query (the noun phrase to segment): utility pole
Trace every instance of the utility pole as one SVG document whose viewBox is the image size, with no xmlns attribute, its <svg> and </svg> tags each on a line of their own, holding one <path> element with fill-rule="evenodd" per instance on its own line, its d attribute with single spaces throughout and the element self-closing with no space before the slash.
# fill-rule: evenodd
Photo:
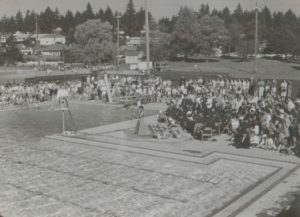
<svg viewBox="0 0 300 217">
<path fill-rule="evenodd" d="M 147 73 L 149 76 L 150 72 L 150 56 L 149 39 L 149 20 L 148 11 L 147 0 L 145 0 L 145 18 L 146 34 L 146 51 L 147 67 Z"/>
<path fill-rule="evenodd" d="M 62 53 L 63 63 L 64 77 L 64 88 L 66 88 L 66 84 L 65 79 L 66 75 L 65 60 L 65 52 L 64 43 L 63 45 L 63 49 Z"/>
<path fill-rule="evenodd" d="M 38 31 L 39 33 L 38 28 L 38 22 L 37 13 L 35 17 L 36 19 L 35 18 L 36 22 L 36 46 L 38 50 L 37 54 L 38 56 L 38 69 L 40 72 L 40 45 L 38 39 Z"/>
<path fill-rule="evenodd" d="M 117 12 L 117 18 L 116 16 L 117 20 L 117 69 L 119 69 L 119 54 L 120 38 L 120 34 L 119 36 L 120 30 L 120 23 L 119 19 L 120 21 L 120 16 L 118 10 Z"/>
<path fill-rule="evenodd" d="M 257 73 L 257 59 L 258 43 L 258 2 L 256 1 L 255 17 L 255 67 L 254 72 Z"/>
</svg>

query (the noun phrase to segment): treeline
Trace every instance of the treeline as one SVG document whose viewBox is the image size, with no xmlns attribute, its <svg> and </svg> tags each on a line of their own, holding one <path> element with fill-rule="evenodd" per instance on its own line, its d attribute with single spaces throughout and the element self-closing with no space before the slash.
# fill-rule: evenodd
<svg viewBox="0 0 300 217">
<path fill-rule="evenodd" d="M 285 12 L 271 12 L 269 8 L 265 6 L 264 8 L 258 8 L 258 35 L 259 51 L 262 53 L 270 53 L 283 54 L 300 55 L 300 16 L 297 16 L 291 9 Z M 198 11 L 190 10 L 197 18 L 205 16 L 216 17 L 223 20 L 225 26 L 228 31 L 227 39 L 225 44 L 223 44 L 223 50 L 226 52 L 230 52 L 239 51 L 241 55 L 253 54 L 254 50 L 255 30 L 255 9 L 251 10 L 244 10 L 240 4 L 232 11 L 227 7 L 222 10 L 210 9 L 209 5 L 202 5 Z M 160 31 L 172 34 L 176 31 L 177 25 L 180 18 L 180 12 L 179 14 L 170 18 L 161 18 L 158 23 L 159 25 Z M 181 11 L 185 9 L 182 7 Z"/>
<path fill-rule="evenodd" d="M 178 14 L 170 18 L 166 17 L 159 19 L 156 23 L 150 13 L 150 28 L 152 32 L 153 49 L 152 53 L 174 55 L 181 53 L 185 55 L 190 55 L 202 53 L 207 54 L 213 52 L 213 47 L 218 47 L 222 49 L 224 53 L 238 52 L 243 58 L 254 53 L 255 25 L 255 9 L 251 10 L 244 10 L 240 4 L 232 11 L 227 7 L 222 10 L 211 9 L 207 4 L 201 6 L 198 11 L 187 7 L 183 7 L 179 10 Z M 62 28 L 62 32 L 67 38 L 67 43 L 72 43 L 76 42 L 74 35 L 75 30 L 77 26 L 91 19 L 98 19 L 109 22 L 112 26 L 112 31 L 116 32 L 117 19 L 118 13 L 110 8 L 96 10 L 88 3 L 85 10 L 76 12 L 68 11 L 62 15 L 58 8 L 54 9 L 48 7 L 38 15 L 35 11 L 28 11 L 24 14 L 20 11 L 14 16 L 9 17 L 3 16 L 0 21 L 0 33 L 13 33 L 17 31 L 30 32 L 35 32 L 36 16 L 38 21 L 39 32 L 44 33 L 51 33 L 58 27 Z M 284 12 L 271 12 L 267 6 L 258 9 L 258 36 L 259 52 L 263 53 L 290 54 L 295 56 L 300 54 L 300 17 L 291 10 Z M 143 8 L 136 10 L 132 0 L 129 1 L 125 10 L 120 13 L 120 30 L 124 31 L 126 35 L 133 36 L 139 36 L 144 27 L 145 21 L 145 12 Z M 155 43 L 160 45 L 155 47 Z"/>
<path fill-rule="evenodd" d="M 48 7 L 42 12 L 38 13 L 33 10 L 32 11 L 28 10 L 24 14 L 19 10 L 15 16 L 3 16 L 0 21 L 0 33 L 13 33 L 18 30 L 24 32 L 31 32 L 31 33 L 36 31 L 36 18 L 37 16 L 39 31 L 41 33 L 51 33 L 58 27 L 62 28 L 62 33 L 67 36 L 67 41 L 72 44 L 75 27 L 83 23 L 88 20 L 93 19 L 100 19 L 108 22 L 112 25 L 114 30 L 115 30 L 117 23 L 117 16 L 120 15 L 120 30 L 124 31 L 126 35 L 132 36 L 136 36 L 140 35 L 140 31 L 144 28 L 145 18 L 145 12 L 143 8 L 140 8 L 137 12 L 135 9 L 132 0 L 130 0 L 125 11 L 120 13 L 113 11 L 109 6 L 105 9 L 94 10 L 89 2 L 86 7 L 86 8 L 83 12 L 78 11 L 74 13 L 69 10 L 64 14 L 61 13 L 58 8 L 53 9 Z"/>
</svg>

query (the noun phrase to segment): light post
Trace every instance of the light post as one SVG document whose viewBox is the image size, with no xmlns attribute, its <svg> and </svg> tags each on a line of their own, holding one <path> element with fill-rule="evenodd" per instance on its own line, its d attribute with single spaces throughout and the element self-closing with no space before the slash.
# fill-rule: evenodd
<svg viewBox="0 0 300 217">
<path fill-rule="evenodd" d="M 147 67 L 147 73 L 149 76 L 150 72 L 150 56 L 149 39 L 149 20 L 148 11 L 147 0 L 145 0 L 145 18 L 146 34 L 146 51 Z"/>
<path fill-rule="evenodd" d="M 256 0 L 255 16 L 255 67 L 254 72 L 257 73 L 257 59 L 258 43 L 258 4 Z"/>
<path fill-rule="evenodd" d="M 119 69 L 119 54 L 120 38 L 120 34 L 119 36 L 120 32 L 120 21 L 119 21 L 121 17 L 119 14 L 119 12 L 117 12 L 117 18 L 116 16 L 117 20 L 117 69 Z"/>
<path fill-rule="evenodd" d="M 66 85 L 65 79 L 66 75 L 65 58 L 65 48 L 63 43 L 62 57 L 63 59 L 63 64 L 64 78 L 64 89 Z"/>
<path fill-rule="evenodd" d="M 38 56 L 38 71 L 40 71 L 40 54 L 41 50 L 40 48 L 40 44 L 38 40 L 38 22 L 37 13 L 35 17 L 36 21 L 35 19 L 36 23 L 35 22 L 36 26 L 36 46 L 38 50 L 37 54 Z"/>
</svg>

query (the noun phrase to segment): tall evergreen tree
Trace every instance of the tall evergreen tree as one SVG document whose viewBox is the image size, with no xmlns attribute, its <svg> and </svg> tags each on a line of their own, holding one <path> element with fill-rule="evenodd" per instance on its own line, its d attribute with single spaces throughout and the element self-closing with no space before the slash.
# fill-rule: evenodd
<svg viewBox="0 0 300 217">
<path fill-rule="evenodd" d="M 143 29 L 144 29 L 145 23 L 145 10 L 143 8 L 139 8 L 141 9 L 136 13 L 136 31 L 139 32 Z M 151 19 L 151 15 L 149 15 L 149 20 Z"/>
<path fill-rule="evenodd" d="M 26 13 L 25 17 L 24 18 L 24 27 L 26 32 L 34 32 L 36 28 L 35 25 L 35 13 L 36 12 L 27 10 Z"/>
<path fill-rule="evenodd" d="M 92 7 L 90 3 L 88 3 L 86 7 L 86 9 L 83 13 L 82 15 L 83 17 L 83 21 L 89 20 L 90 19 L 94 19 L 95 17 L 95 15 L 93 11 Z"/>
<path fill-rule="evenodd" d="M 200 17 L 203 16 L 211 14 L 210 13 L 210 8 L 208 4 L 205 5 L 203 4 L 202 3 L 199 11 L 199 15 Z"/>
<path fill-rule="evenodd" d="M 236 18 L 238 20 L 240 20 L 243 16 L 244 12 L 240 3 L 239 3 L 234 11 L 233 15 L 235 19 Z"/>
<path fill-rule="evenodd" d="M 129 0 L 126 10 L 121 19 L 122 24 L 125 28 L 125 30 L 124 28 L 126 35 L 133 36 L 137 34 L 139 34 L 137 26 L 136 12 L 134 7 L 133 0 Z"/>
<path fill-rule="evenodd" d="M 16 22 L 14 16 L 11 16 L 8 21 L 7 26 L 7 32 L 9 33 L 13 33 L 17 31 L 17 27 Z"/>
<path fill-rule="evenodd" d="M 53 30 L 57 27 L 55 23 L 54 24 L 53 19 L 55 16 L 55 12 L 49 7 L 47 7 L 44 12 L 41 13 L 39 17 L 39 26 L 42 33 L 49 33 L 53 32 Z"/>
<path fill-rule="evenodd" d="M 100 19 L 103 20 L 104 18 L 104 11 L 101 7 L 96 15 L 96 19 Z"/>
<path fill-rule="evenodd" d="M 103 20 L 109 22 L 111 25 L 114 21 L 114 16 L 111 8 L 109 7 L 107 7 L 104 13 L 104 15 Z"/>
<path fill-rule="evenodd" d="M 17 30 L 19 31 L 23 31 L 25 30 L 24 25 L 24 21 L 22 12 L 19 10 L 16 15 L 15 19 L 16 25 Z"/>
<path fill-rule="evenodd" d="M 55 8 L 54 13 L 53 21 L 54 25 L 53 23 L 54 28 L 60 27 L 61 29 L 62 27 L 62 25 L 63 17 L 62 17 L 58 8 Z"/>
<path fill-rule="evenodd" d="M 82 23 L 83 22 L 83 18 L 82 14 L 78 11 L 75 13 L 74 20 L 76 25 L 78 25 Z"/>
<path fill-rule="evenodd" d="M 75 19 L 72 11 L 68 10 L 65 15 L 64 18 L 62 26 L 64 32 L 67 33 L 70 29 L 75 27 L 76 23 L 75 25 Z"/>
<path fill-rule="evenodd" d="M 224 20 L 225 24 L 226 25 L 230 24 L 232 21 L 232 17 L 231 12 L 228 7 L 225 7 L 222 12 L 221 18 Z"/>
</svg>

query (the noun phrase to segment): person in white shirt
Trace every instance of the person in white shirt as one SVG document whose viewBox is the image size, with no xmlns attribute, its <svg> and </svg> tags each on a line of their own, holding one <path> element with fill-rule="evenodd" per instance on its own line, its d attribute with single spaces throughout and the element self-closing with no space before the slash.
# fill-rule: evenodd
<svg viewBox="0 0 300 217">
<path fill-rule="evenodd" d="M 287 104 L 287 108 L 288 112 L 290 112 L 296 108 L 296 107 L 292 100 L 290 99 L 292 98 L 288 98 Z"/>
<path fill-rule="evenodd" d="M 286 97 L 287 95 L 287 82 L 285 80 L 281 83 L 280 88 L 281 86 L 281 97 L 283 101 Z"/>
</svg>

